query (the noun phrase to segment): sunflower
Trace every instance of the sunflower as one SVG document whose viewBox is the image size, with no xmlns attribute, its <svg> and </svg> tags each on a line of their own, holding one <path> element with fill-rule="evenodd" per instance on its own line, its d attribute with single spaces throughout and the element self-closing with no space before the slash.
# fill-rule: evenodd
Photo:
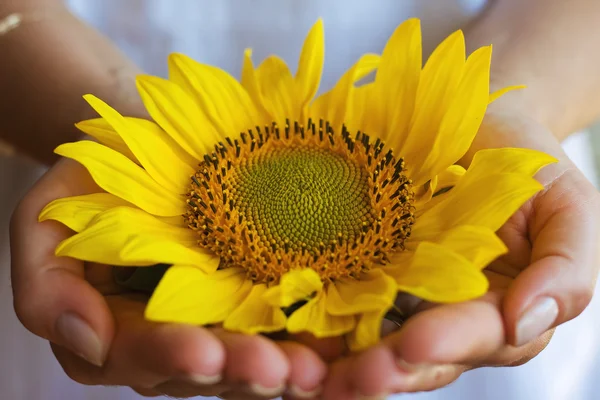
<svg viewBox="0 0 600 400">
<path fill-rule="evenodd" d="M 62 144 L 55 152 L 84 165 L 103 192 L 55 200 L 42 211 L 40 220 L 56 219 L 77 232 L 58 246 L 55 254 L 108 265 L 142 267 L 165 263 L 170 266 L 154 291 L 145 311 L 148 320 L 199 325 L 222 324 L 225 329 L 252 334 L 280 331 L 311 333 L 317 337 L 345 335 L 352 350 L 362 349 L 379 341 L 381 320 L 392 307 L 399 291 L 433 302 L 460 302 L 481 296 L 489 287 L 482 269 L 507 249 L 494 232 L 525 202 L 543 187 L 532 176 L 542 167 L 556 160 L 534 150 L 506 148 L 478 151 L 467 170 L 457 164 L 470 147 L 489 103 L 515 86 L 489 95 L 490 47 L 482 47 L 466 58 L 463 34 L 459 30 L 442 42 L 422 68 L 420 21 L 412 19 L 397 27 L 381 55 L 365 54 L 339 80 L 330 92 L 317 96 L 324 60 L 323 24 L 319 19 L 304 42 L 295 76 L 281 59 L 271 55 L 255 69 L 249 49 L 245 52 L 241 83 L 220 69 L 196 62 L 178 53 L 169 57 L 169 79 L 141 75 L 136 79 L 139 92 L 152 121 L 124 116 L 91 94 L 84 97 L 102 118 L 80 122 L 77 127 L 97 140 Z M 370 74 L 375 79 L 360 85 Z"/>
</svg>

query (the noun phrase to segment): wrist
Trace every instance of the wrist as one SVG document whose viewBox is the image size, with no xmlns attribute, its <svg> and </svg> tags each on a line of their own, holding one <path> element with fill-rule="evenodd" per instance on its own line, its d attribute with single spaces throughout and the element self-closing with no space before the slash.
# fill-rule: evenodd
<svg viewBox="0 0 600 400">
<path fill-rule="evenodd" d="M 0 65 L 0 85 L 5 93 L 13 94 L 0 99 L 0 114 L 3 118 L 0 135 L 21 152 L 43 163 L 50 164 L 56 160 L 53 150 L 58 144 L 76 140 L 82 135 L 73 125 L 77 122 L 97 116 L 81 97 L 85 94 L 91 93 L 103 98 L 123 114 L 135 116 L 146 116 L 145 111 L 135 87 L 135 77 L 141 71 L 103 37 L 67 11 L 62 12 L 46 13 L 44 19 L 27 20 L 23 10 L 23 23 L 0 38 L 4 49 L 12 56 L 13 62 Z"/>
</svg>

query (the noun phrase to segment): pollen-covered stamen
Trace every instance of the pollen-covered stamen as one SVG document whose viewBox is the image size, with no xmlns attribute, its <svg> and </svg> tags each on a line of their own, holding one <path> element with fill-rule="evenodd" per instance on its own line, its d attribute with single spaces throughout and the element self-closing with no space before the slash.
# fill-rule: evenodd
<svg viewBox="0 0 600 400">
<path fill-rule="evenodd" d="M 259 282 L 277 282 L 283 273 L 300 266 L 314 268 L 325 282 L 344 277 L 357 277 L 362 272 L 387 261 L 391 252 L 402 250 L 414 220 L 412 203 L 414 197 L 410 181 L 406 179 L 403 160 L 395 157 L 378 138 L 373 144 L 369 136 L 361 132 L 351 135 L 344 127 L 338 135 L 327 122 L 312 123 L 309 119 L 306 128 L 297 121 L 280 129 L 274 124 L 239 134 L 239 140 L 229 138 L 215 146 L 215 151 L 205 156 L 192 180 L 188 201 L 189 209 L 185 216 L 189 227 L 200 234 L 199 245 L 213 251 L 222 258 L 221 267 L 239 266 L 247 270 L 250 279 Z"/>
</svg>

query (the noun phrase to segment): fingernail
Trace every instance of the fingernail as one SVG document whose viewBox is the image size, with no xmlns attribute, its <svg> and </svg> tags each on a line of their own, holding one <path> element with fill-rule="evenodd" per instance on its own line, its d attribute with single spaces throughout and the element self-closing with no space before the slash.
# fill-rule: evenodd
<svg viewBox="0 0 600 400">
<path fill-rule="evenodd" d="M 249 384 L 249 388 L 252 393 L 258 396 L 263 397 L 272 398 L 277 397 L 281 395 L 285 389 L 285 385 L 282 384 L 278 387 L 272 388 L 268 388 L 258 384 L 253 383 Z"/>
<path fill-rule="evenodd" d="M 304 390 L 293 384 L 291 384 L 286 392 L 290 395 L 296 398 L 303 399 L 311 399 L 316 397 L 321 393 L 322 389 L 322 387 L 320 386 L 312 390 L 308 391 Z"/>
<path fill-rule="evenodd" d="M 517 346 L 521 346 L 531 341 L 552 327 L 559 313 L 559 309 L 556 300 L 550 297 L 541 297 L 526 310 L 518 322 L 516 328 L 516 333 L 515 337 Z"/>
<path fill-rule="evenodd" d="M 185 379 L 196 385 L 203 386 L 213 385 L 218 383 L 222 381 L 222 376 L 219 374 L 211 376 L 204 375 L 198 374 L 191 374 L 193 375 L 188 375 Z"/>
<path fill-rule="evenodd" d="M 82 319 L 73 313 L 68 312 L 61 315 L 56 322 L 56 329 L 62 340 L 61 344 L 65 346 L 80 357 L 97 366 L 102 366 L 105 360 L 105 352 L 103 344 L 93 329 Z"/>
</svg>

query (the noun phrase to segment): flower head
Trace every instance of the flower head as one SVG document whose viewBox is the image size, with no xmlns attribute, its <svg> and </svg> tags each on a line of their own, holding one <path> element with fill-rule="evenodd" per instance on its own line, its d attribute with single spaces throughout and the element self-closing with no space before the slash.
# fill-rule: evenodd
<svg viewBox="0 0 600 400">
<path fill-rule="evenodd" d="M 507 249 L 494 232 L 527 200 L 543 187 L 532 176 L 554 158 L 526 149 L 501 149 L 478 151 L 467 171 L 457 163 L 469 148 L 479 128 L 489 102 L 512 88 L 489 95 L 490 47 L 483 47 L 466 58 L 462 32 L 453 33 L 436 49 L 422 69 L 420 25 L 414 18 L 398 26 L 381 55 L 367 54 L 342 76 L 333 89 L 313 100 L 318 89 L 324 60 L 323 25 L 319 20 L 306 38 L 295 77 L 281 59 L 271 56 L 255 69 L 246 51 L 241 83 L 223 71 L 174 53 L 169 59 L 169 79 L 141 75 L 137 81 L 139 92 L 153 121 L 125 117 L 94 96 L 84 97 L 102 118 L 81 122 L 77 127 L 97 139 L 61 145 L 55 152 L 82 163 L 104 192 L 53 201 L 41 213 L 40 220 L 57 219 L 78 233 L 58 245 L 56 254 L 117 266 L 171 265 L 155 290 L 145 313 L 150 320 L 204 325 L 222 322 L 226 329 L 250 333 L 280 331 L 309 332 L 318 337 L 347 335 L 351 348 L 360 349 L 378 342 L 380 321 L 391 308 L 399 290 L 433 302 L 461 302 L 484 294 L 488 284 L 481 270 Z M 360 85 L 356 83 L 374 71 L 374 82 Z"/>
</svg>

